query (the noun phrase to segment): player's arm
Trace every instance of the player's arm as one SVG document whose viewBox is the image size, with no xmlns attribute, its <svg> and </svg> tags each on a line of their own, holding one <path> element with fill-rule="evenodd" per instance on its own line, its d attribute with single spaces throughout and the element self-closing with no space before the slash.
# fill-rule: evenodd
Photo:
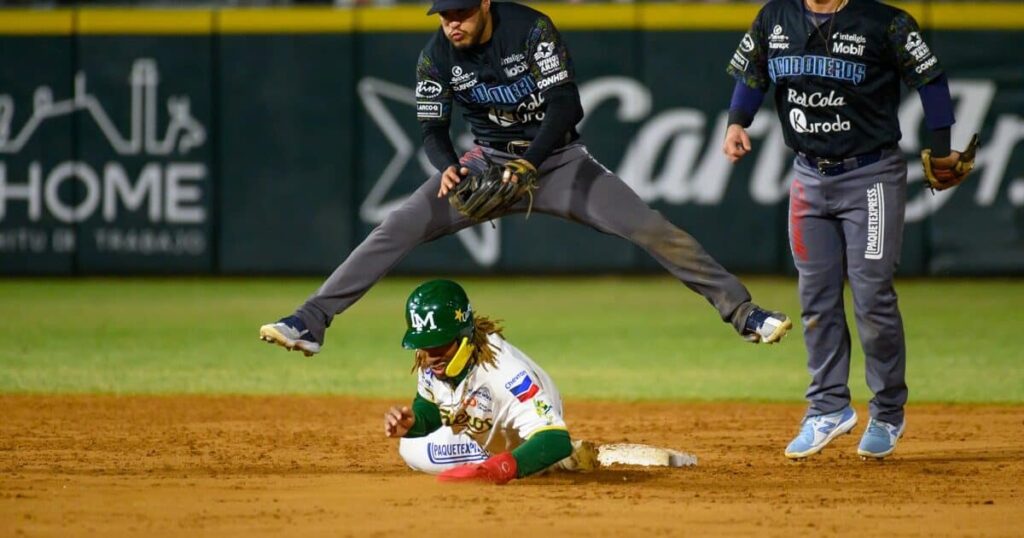
<svg viewBox="0 0 1024 538">
<path fill-rule="evenodd" d="M 906 85 L 917 90 L 925 112 L 925 122 L 931 133 L 931 151 L 933 156 L 944 157 L 950 155 L 950 128 L 955 122 L 952 102 L 947 79 L 942 70 L 941 66 L 921 34 L 916 20 L 906 12 L 898 11 L 891 22 L 887 31 L 891 58 Z"/>
<path fill-rule="evenodd" d="M 736 162 L 749 152 L 752 147 L 746 129 L 752 122 L 765 97 L 770 81 L 767 66 L 767 51 L 760 21 L 764 15 L 763 9 L 758 15 L 748 32 L 744 34 L 730 61 L 726 71 L 736 79 L 729 110 L 727 131 L 722 150 L 732 162 Z"/>
<path fill-rule="evenodd" d="M 583 110 L 578 89 L 574 80 L 574 69 L 567 49 L 553 23 L 546 17 L 538 18 L 527 44 L 529 70 L 541 91 L 545 104 L 545 114 L 537 133 L 522 159 L 529 163 L 535 171 L 554 149 L 564 144 L 570 132 L 583 117 Z"/>
<path fill-rule="evenodd" d="M 442 424 L 438 406 L 418 394 L 414 398 L 411 408 L 407 406 L 399 407 L 393 407 L 386 412 L 384 417 L 385 435 L 389 437 L 406 437 L 410 438 L 426 436 L 440 428 Z"/>
<path fill-rule="evenodd" d="M 931 153 L 933 157 L 944 157 L 951 154 L 951 127 L 955 122 L 954 111 L 947 77 L 943 74 L 917 89 L 925 114 L 925 122 L 931 133 Z"/>
<path fill-rule="evenodd" d="M 906 85 L 918 91 L 925 114 L 925 122 L 930 131 L 930 147 L 923 150 L 921 155 L 926 180 L 933 189 L 940 190 L 954 186 L 963 181 L 974 165 L 977 134 L 972 138 L 964 152 L 951 151 L 951 127 L 955 122 L 952 102 L 947 79 L 937 58 L 926 43 L 914 18 L 905 12 L 897 11 L 888 28 L 888 44 L 892 52 L 891 58 Z"/>
<path fill-rule="evenodd" d="M 417 118 L 420 122 L 423 146 L 428 159 L 434 167 L 442 173 L 441 184 L 438 197 L 444 196 L 469 171 L 461 166 L 450 135 L 450 129 L 452 102 L 452 90 L 425 49 L 420 55 L 417 64 L 416 102 Z"/>
</svg>

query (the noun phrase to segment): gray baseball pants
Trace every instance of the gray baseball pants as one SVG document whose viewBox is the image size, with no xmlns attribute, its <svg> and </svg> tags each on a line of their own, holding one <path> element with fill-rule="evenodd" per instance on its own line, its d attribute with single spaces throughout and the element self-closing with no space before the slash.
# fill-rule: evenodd
<svg viewBox="0 0 1024 538">
<path fill-rule="evenodd" d="M 893 424 L 902 423 L 908 394 L 905 378 L 906 351 L 903 326 L 893 282 L 901 248 L 906 198 L 907 163 L 897 150 L 886 151 L 881 161 L 835 176 L 824 176 L 800 159 L 796 159 L 796 177 L 790 189 L 790 245 L 799 277 L 799 292 L 811 383 L 806 394 L 809 403 L 808 416 L 837 412 L 850 404 L 849 376 L 851 352 L 851 340 L 844 309 L 844 276 L 848 278 L 853 298 L 856 323 L 865 358 L 866 381 L 874 396 L 869 405 L 872 417 Z"/>
<path fill-rule="evenodd" d="M 722 318 L 740 331 L 753 305 L 748 291 L 741 282 L 713 259 L 693 237 L 675 226 L 641 200 L 625 183 L 593 158 L 582 144 L 572 144 L 557 150 L 543 162 L 539 170 L 539 185 L 534 194 L 533 210 L 584 224 L 602 232 L 625 238 L 645 250 L 686 286 L 705 297 L 718 311 Z M 476 224 L 453 209 L 446 198 L 438 198 L 440 173 L 433 175 L 379 225 L 367 237 L 296 312 L 316 340 L 323 343 L 325 330 L 335 316 L 353 304 L 415 247 Z M 493 162 L 503 163 L 516 156 L 488 148 L 478 147 L 462 156 L 462 165 L 477 170 L 485 168 L 484 151 Z M 508 213 L 526 212 L 528 200 L 522 199 Z"/>
</svg>

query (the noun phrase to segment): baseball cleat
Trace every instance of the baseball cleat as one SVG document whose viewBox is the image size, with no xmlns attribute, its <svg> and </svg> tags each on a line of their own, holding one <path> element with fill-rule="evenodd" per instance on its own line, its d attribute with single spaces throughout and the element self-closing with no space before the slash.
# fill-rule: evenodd
<svg viewBox="0 0 1024 538">
<path fill-rule="evenodd" d="M 741 335 L 751 343 L 763 343 L 770 344 L 780 341 L 792 327 L 792 321 L 784 314 L 780 312 L 770 312 L 755 306 L 748 315 L 744 325 L 744 329 Z"/>
<path fill-rule="evenodd" d="M 905 421 L 897 425 L 871 418 L 860 442 L 857 453 L 865 460 L 872 458 L 877 459 L 882 459 L 889 455 L 895 450 L 897 442 L 903 435 L 905 427 Z"/>
<path fill-rule="evenodd" d="M 319 352 L 321 346 L 313 337 L 300 319 L 295 316 L 288 316 L 275 323 L 263 325 L 260 329 L 260 339 L 266 342 L 279 345 L 289 350 L 300 350 L 307 358 Z"/>
<path fill-rule="evenodd" d="M 801 428 L 798 434 L 790 443 L 785 450 L 785 457 L 796 460 L 806 458 L 819 452 L 833 440 L 839 436 L 850 432 L 857 423 L 857 416 L 855 411 L 849 406 L 837 412 L 821 415 L 805 417 L 801 424 Z"/>
</svg>

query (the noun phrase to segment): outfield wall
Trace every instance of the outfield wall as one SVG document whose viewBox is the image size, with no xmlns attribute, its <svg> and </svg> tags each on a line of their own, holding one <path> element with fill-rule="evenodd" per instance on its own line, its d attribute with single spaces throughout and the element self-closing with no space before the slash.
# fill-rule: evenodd
<svg viewBox="0 0 1024 538">
<path fill-rule="evenodd" d="M 421 151 L 413 107 L 415 57 L 436 24 L 421 5 L 389 8 L 252 10 L 0 10 L 0 274 L 230 273 L 326 273 L 425 178 L 430 168 Z M 750 272 L 792 272 L 786 236 L 786 196 L 792 165 L 773 111 L 764 109 L 750 130 L 756 149 L 741 165 L 731 167 L 719 151 L 732 83 L 723 70 L 757 5 L 535 5 L 555 18 L 573 54 L 586 115 L 580 131 L 593 154 L 672 220 L 692 233 L 731 270 Z M 956 106 L 955 146 L 964 144 L 972 131 L 982 133 L 977 169 L 966 187 L 935 195 L 922 188 L 919 161 L 913 160 L 902 274 L 1024 274 L 1024 64 L 1024 4 L 1003 2 L 969 6 L 958 4 L 902 4 L 922 22 L 928 42 L 946 66 Z M 406 272 L 656 272 L 656 263 L 626 242 L 539 215 L 480 226 L 415 251 L 398 268 Z M 915 160 L 925 131 L 917 94 L 907 94 L 900 110 L 904 151 Z M 463 148 L 472 140 L 459 122 L 452 133 Z"/>
</svg>

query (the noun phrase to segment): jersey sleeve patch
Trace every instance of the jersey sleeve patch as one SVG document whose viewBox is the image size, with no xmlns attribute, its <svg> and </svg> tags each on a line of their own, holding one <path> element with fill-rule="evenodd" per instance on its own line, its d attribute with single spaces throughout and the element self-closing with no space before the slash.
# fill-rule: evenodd
<svg viewBox="0 0 1024 538">
<path fill-rule="evenodd" d="M 450 121 L 452 98 L 453 94 L 451 89 L 445 82 L 434 60 L 424 51 L 420 56 L 417 63 L 417 79 L 415 92 L 417 119 L 421 121 L 442 122 Z"/>
<path fill-rule="evenodd" d="M 912 88 L 919 88 L 942 74 L 942 69 L 936 57 L 922 37 L 916 19 L 904 12 L 898 12 L 888 29 L 890 44 L 895 56 L 894 60 L 905 84 Z"/>
<path fill-rule="evenodd" d="M 539 17 L 527 41 L 528 62 L 531 76 L 536 82 L 537 88 L 542 91 L 548 88 L 569 82 L 574 76 L 572 63 L 567 49 L 553 23 L 547 17 Z"/>
<path fill-rule="evenodd" d="M 762 31 L 762 19 L 766 17 L 764 8 L 762 9 L 748 31 L 743 35 L 726 68 L 726 72 L 734 78 L 752 88 L 766 90 L 769 85 L 769 76 L 767 62 L 766 40 Z"/>
<path fill-rule="evenodd" d="M 520 372 L 510 381 L 504 386 L 521 402 L 525 402 L 534 397 L 540 391 L 539 387 L 525 370 Z"/>
<path fill-rule="evenodd" d="M 527 439 L 537 431 L 546 428 L 565 428 L 565 422 L 561 415 L 561 409 L 555 405 L 540 377 L 532 370 L 524 365 L 516 365 L 517 367 L 509 369 L 502 379 L 504 381 L 499 387 L 503 390 L 504 410 L 502 422 L 503 427 L 515 430 L 521 439 Z"/>
</svg>

